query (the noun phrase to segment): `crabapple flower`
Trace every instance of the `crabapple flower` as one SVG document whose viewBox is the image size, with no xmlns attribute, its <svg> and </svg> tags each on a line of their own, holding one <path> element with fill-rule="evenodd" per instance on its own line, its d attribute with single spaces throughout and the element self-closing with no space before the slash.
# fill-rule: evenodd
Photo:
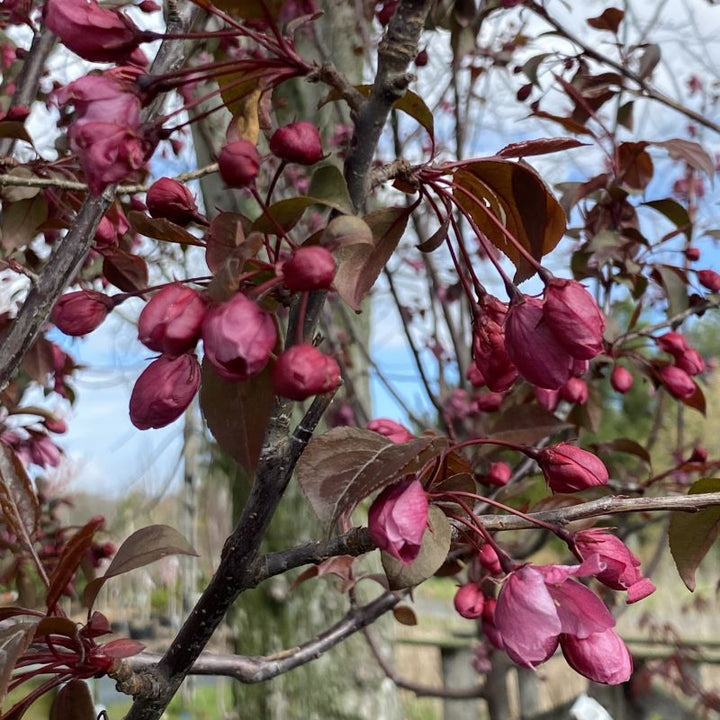
<svg viewBox="0 0 720 720">
<path fill-rule="evenodd" d="M 662 350 L 676 357 L 685 353 L 689 346 L 688 345 L 685 337 L 680 333 L 674 331 L 670 331 L 654 339 L 657 345 Z"/>
<path fill-rule="evenodd" d="M 641 562 L 619 538 L 601 529 L 579 531 L 575 536 L 575 546 L 582 557 L 587 559 L 596 554 L 605 566 L 603 570 L 596 574 L 597 579 L 608 587 L 617 590 L 627 590 L 627 600 L 629 604 L 645 598 L 654 592 L 655 586 L 649 579 L 644 577 L 639 569 Z"/>
<path fill-rule="evenodd" d="M 195 354 L 187 353 L 174 358 L 164 355 L 153 361 L 141 374 L 134 385 L 129 404 L 130 418 L 134 426 L 141 430 L 164 427 L 178 418 L 190 404 L 198 388 L 200 381 L 200 367 Z"/>
<path fill-rule="evenodd" d="M 77 127 L 92 122 L 120 121 L 130 127 L 137 128 L 140 124 L 140 99 L 132 90 L 132 86 L 108 74 L 101 75 L 86 75 L 58 89 L 52 96 L 60 107 L 71 103 L 75 109 L 75 118 L 72 126 Z"/>
<path fill-rule="evenodd" d="M 324 158 L 319 130 L 311 122 L 296 122 L 284 126 L 275 131 L 269 143 L 270 151 L 277 157 L 286 162 L 291 162 L 303 165 L 312 165 Z"/>
<path fill-rule="evenodd" d="M 583 379 L 576 377 L 572 377 L 560 388 L 559 393 L 560 398 L 570 403 L 583 405 L 587 403 L 589 393 L 587 384 Z"/>
<path fill-rule="evenodd" d="M 335 261 L 331 253 L 326 248 L 319 246 L 300 247 L 288 261 L 284 263 L 282 269 L 284 286 L 293 291 L 311 291 L 328 289 L 332 283 L 336 272 Z"/>
<path fill-rule="evenodd" d="M 505 462 L 499 461 L 490 464 L 488 472 L 484 477 L 484 482 L 500 487 L 506 485 L 510 479 L 512 474 L 512 471 L 509 465 Z"/>
<path fill-rule="evenodd" d="M 607 484 L 609 477 L 607 469 L 602 461 L 594 454 L 568 443 L 561 443 L 539 450 L 537 456 L 537 461 L 550 487 L 554 492 L 569 493 L 580 491 L 590 487 L 598 486 Z"/>
<path fill-rule="evenodd" d="M 502 393 L 509 389 L 514 383 L 518 376 L 518 371 L 509 357 L 502 326 L 493 320 L 485 316 L 475 324 L 473 335 L 473 358 L 477 373 L 477 380 L 473 384 L 479 383 L 480 377 L 492 392 Z"/>
<path fill-rule="evenodd" d="M 390 554 L 405 564 L 410 564 L 419 554 L 428 519 L 429 505 L 425 491 L 420 481 L 416 479 L 408 479 L 391 485 L 381 492 L 371 505 L 368 516 L 368 526 L 370 535 L 378 548 Z"/>
<path fill-rule="evenodd" d="M 690 397 L 696 392 L 696 386 L 689 374 L 684 370 L 679 367 L 670 365 L 659 368 L 658 375 L 662 383 L 671 395 L 678 399 L 685 399 Z"/>
<path fill-rule="evenodd" d="M 277 332 L 272 316 L 263 310 L 254 302 L 243 295 L 238 293 L 230 300 L 208 311 L 203 322 L 201 331 L 206 357 L 218 375 L 226 380 L 235 381 L 247 380 L 251 376 L 261 372 L 267 363 L 277 340 Z"/>
<path fill-rule="evenodd" d="M 611 374 L 610 381 L 613 388 L 620 393 L 627 393 L 632 387 L 634 383 L 634 377 L 629 370 L 620 365 L 615 365 Z"/>
<path fill-rule="evenodd" d="M 51 315 L 51 320 L 63 333 L 73 336 L 80 336 L 90 333 L 102 323 L 113 306 L 112 301 L 102 293 L 91 290 L 81 290 L 62 295 L 53 308 Z"/>
<path fill-rule="evenodd" d="M 218 158 L 219 171 L 223 180 L 229 187 L 238 188 L 245 188 L 253 183 L 259 171 L 260 159 L 256 146 L 249 141 L 244 139 L 225 145 L 222 149 Z"/>
<path fill-rule="evenodd" d="M 394 443 L 398 444 L 410 441 L 414 439 L 414 435 L 403 425 L 387 418 L 378 418 L 368 422 L 366 426 L 367 429 L 377 433 L 386 437 Z"/>
<path fill-rule="evenodd" d="M 314 395 L 334 390 L 340 383 L 340 369 L 336 360 L 332 357 L 324 354 L 317 348 L 309 344 L 299 344 L 291 347 L 279 356 L 273 368 L 272 376 L 274 388 L 277 394 L 295 400 L 303 400 Z"/>
<path fill-rule="evenodd" d="M 630 679 L 633 668 L 632 658 L 624 642 L 613 629 L 610 628 L 601 632 L 594 633 L 585 638 L 569 635 L 560 635 L 560 645 L 564 656 L 569 665 L 578 673 L 597 683 L 616 685 L 626 682 Z"/>
<path fill-rule="evenodd" d="M 150 349 L 173 356 L 177 356 L 194 348 L 200 336 L 201 326 L 207 311 L 207 304 L 201 295 L 191 288 L 179 283 L 174 283 L 164 287 L 153 296 L 141 312 L 138 321 L 138 335 L 140 342 Z"/>
<path fill-rule="evenodd" d="M 154 218 L 164 218 L 184 227 L 198 218 L 198 208 L 192 193 L 185 185 L 171 178 L 163 177 L 152 184 L 148 190 L 146 197 L 146 202 L 149 214 Z"/>
<path fill-rule="evenodd" d="M 705 362 L 699 352 L 693 348 L 688 348 L 683 354 L 676 357 L 675 360 L 675 365 L 689 375 L 694 376 L 702 373 L 705 369 Z"/>
<path fill-rule="evenodd" d="M 460 587 L 457 591 L 454 598 L 454 606 L 457 612 L 463 617 L 469 619 L 476 619 L 482 616 L 485 602 L 485 597 L 477 583 L 471 582 Z"/>
<path fill-rule="evenodd" d="M 478 558 L 483 568 L 493 575 L 499 575 L 502 571 L 502 569 L 499 558 L 496 551 L 489 543 L 485 543 L 479 551 Z"/>
<path fill-rule="evenodd" d="M 720 292 L 720 273 L 709 269 L 697 271 L 698 280 L 701 285 L 712 292 Z"/>
</svg>

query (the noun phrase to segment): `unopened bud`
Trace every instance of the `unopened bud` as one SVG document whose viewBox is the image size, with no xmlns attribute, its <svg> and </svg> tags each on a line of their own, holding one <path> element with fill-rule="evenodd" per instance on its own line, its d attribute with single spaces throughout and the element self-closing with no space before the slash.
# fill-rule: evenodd
<svg viewBox="0 0 720 720">
<path fill-rule="evenodd" d="M 198 208 L 193 195 L 185 185 L 171 178 L 163 177 L 152 184 L 147 193 L 146 201 L 149 214 L 154 218 L 165 218 L 176 224 L 184 227 L 198 217 Z"/>
<path fill-rule="evenodd" d="M 299 344 L 291 347 L 280 355 L 273 368 L 273 382 L 276 393 L 293 400 L 303 400 L 314 395 L 334 390 L 340 384 L 340 370 L 336 360 L 309 344 Z"/>
<path fill-rule="evenodd" d="M 256 147 L 249 140 L 239 140 L 223 147 L 218 158 L 219 171 L 223 180 L 229 187 L 242 188 L 249 186 L 254 182 L 260 168 L 260 159 Z"/>
<path fill-rule="evenodd" d="M 51 320 L 63 333 L 73 336 L 81 336 L 91 332 L 102 323 L 113 306 L 112 301 L 104 294 L 90 290 L 81 290 L 74 292 L 68 293 L 60 297 L 53 309 L 51 315 Z"/>
<path fill-rule="evenodd" d="M 706 288 L 712 292 L 720 292 L 720 273 L 716 272 L 717 271 L 706 269 L 708 270 L 702 270 L 697 272 L 698 281 Z"/>
<path fill-rule="evenodd" d="M 692 396 L 696 390 L 696 386 L 692 379 L 687 372 L 676 366 L 670 365 L 659 368 L 658 373 L 659 379 L 671 395 L 678 399 L 686 399 Z"/>
<path fill-rule="evenodd" d="M 307 122 L 297 122 L 279 128 L 273 135 L 269 143 L 270 151 L 277 157 L 286 162 L 291 162 L 303 165 L 311 165 L 323 159 L 324 155 L 319 131 L 313 123 Z"/>
<path fill-rule="evenodd" d="M 332 283 L 336 270 L 334 258 L 328 250 L 320 246 L 300 247 L 288 261 L 283 264 L 283 284 L 292 291 L 311 291 L 328 289 Z"/>
<path fill-rule="evenodd" d="M 613 369 L 610 380 L 612 386 L 618 393 L 627 393 L 632 387 L 634 383 L 634 377 L 629 370 L 620 365 L 616 365 Z"/>
<path fill-rule="evenodd" d="M 604 464 L 598 457 L 591 453 L 568 443 L 561 443 L 539 450 L 537 457 L 537 461 L 550 487 L 554 492 L 571 493 L 583 490 L 588 488 L 607 484 L 609 477 L 607 469 Z"/>
<path fill-rule="evenodd" d="M 460 587 L 456 593 L 454 599 L 454 606 L 457 612 L 463 617 L 469 619 L 476 619 L 482 616 L 485 602 L 485 597 L 477 583 L 471 582 Z"/>
</svg>

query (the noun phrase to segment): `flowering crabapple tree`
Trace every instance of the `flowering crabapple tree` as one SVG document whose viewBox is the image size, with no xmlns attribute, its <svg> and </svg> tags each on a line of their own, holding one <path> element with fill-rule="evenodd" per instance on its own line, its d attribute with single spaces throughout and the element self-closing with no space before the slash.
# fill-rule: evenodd
<svg viewBox="0 0 720 720">
<path fill-rule="evenodd" d="M 94 0 L 16 0 L 3 3 L 3 71 L 1 257 L 3 277 L 15 290 L 14 304 L 2 315 L 0 486 L 3 552 L 15 559 L 4 580 L 18 589 L 20 604 L 2 608 L 0 694 L 28 689 L 1 717 L 19 719 L 39 696 L 56 688 L 53 718 L 94 717 L 86 678 L 108 675 L 134 700 L 128 719 L 158 719 L 189 673 L 228 674 L 244 684 L 265 681 L 305 664 L 363 630 L 388 612 L 399 612 L 415 586 L 436 575 L 457 584 L 453 610 L 477 625 L 479 685 L 465 695 L 489 697 L 483 681 L 502 652 L 523 668 L 536 668 L 560 650 L 571 669 L 596 683 L 623 684 L 633 675 L 633 658 L 614 625 L 615 592 L 636 604 L 656 590 L 628 545 L 625 518 L 671 512 L 669 542 L 682 579 L 692 591 L 697 567 L 717 536 L 720 481 L 712 476 L 720 461 L 678 435 L 672 465 L 659 472 L 649 462 L 657 431 L 630 438 L 612 433 L 612 416 L 632 394 L 660 418 L 674 406 L 703 414 L 709 365 L 682 327 L 700 328 L 719 303 L 720 279 L 697 242 L 711 229 L 702 201 L 716 162 L 699 137 L 717 143 L 710 93 L 699 76 L 689 77 L 688 93 L 704 96 L 704 112 L 656 87 L 660 48 L 649 41 L 629 42 L 624 11 L 604 4 L 578 34 L 563 25 L 554 3 L 408 0 L 356 3 L 358 32 L 373 74 L 369 84 L 353 85 L 324 51 L 313 0 L 167 0 L 163 22 L 156 2 L 100 4 Z M 208 430 L 254 480 L 247 500 L 201 597 L 162 656 L 144 652 L 137 641 L 116 637 L 94 602 L 106 581 L 168 555 L 195 553 L 179 533 L 166 525 L 142 528 L 116 549 L 99 539 L 103 518 L 91 518 L 80 528 L 61 527 L 44 497 L 36 472 L 59 461 L 64 421 L 27 400 L 37 388 L 72 402 L 75 361 L 47 332 L 85 337 L 129 300 L 145 303 L 137 321 L 138 339 L 153 355 L 128 397 L 131 422 L 141 432 L 180 420 L 197 395 Z M 271 578 L 307 566 L 300 581 L 336 574 L 351 606 L 339 623 L 281 653 L 264 656 L 208 655 L 203 649 L 237 597 Z M 347 357 L 362 341 L 336 319 L 363 310 L 371 293 L 385 292 L 395 306 L 431 413 L 408 406 L 364 347 L 373 371 L 402 409 L 399 418 L 374 417 L 362 398 Z M 532 127 L 547 130 L 480 154 L 471 141 L 483 79 L 501 71 Z M 178 177 L 153 177 L 148 165 L 159 153 L 177 150 L 189 127 L 218 111 L 230 117 L 213 162 Z M 263 554 L 260 546 L 291 482 L 298 484 L 320 523 L 315 541 Z M 347 107 L 351 124 L 322 137 L 313 115 L 283 121 L 282 89 L 299 80 L 321 88 L 321 104 Z M 639 139 L 632 134 L 635 108 L 650 105 L 691 123 L 688 135 Z M 585 151 L 595 170 L 553 191 L 528 158 L 564 160 Z M 243 208 L 201 207 L 186 182 L 212 175 Z M 59 51 L 87 60 L 86 72 L 62 84 L 47 77 L 48 59 Z M 162 283 L 155 263 L 176 250 L 196 258 L 201 270 Z M 355 585 L 368 577 L 361 558 L 379 549 L 384 570 L 373 600 L 360 600 Z M 43 105 L 56 111 L 55 152 L 39 148 L 30 130 Z M 695 684 L 690 692 L 702 707 L 717 708 L 718 697 Z M 653 182 L 658 161 L 675 173 L 672 189 Z M 533 562 L 533 553 L 551 537 L 554 562 Z M 84 604 L 84 621 L 69 617 L 67 596 Z M 503 540 L 509 530 L 524 530 L 541 543 Z M 562 42 L 545 52 L 547 29 Z M 93 571 L 107 555 L 114 555 L 101 576 Z M 410 292 L 402 284 L 408 266 L 413 272 Z M 555 248 L 569 252 L 559 270 Z"/>
</svg>

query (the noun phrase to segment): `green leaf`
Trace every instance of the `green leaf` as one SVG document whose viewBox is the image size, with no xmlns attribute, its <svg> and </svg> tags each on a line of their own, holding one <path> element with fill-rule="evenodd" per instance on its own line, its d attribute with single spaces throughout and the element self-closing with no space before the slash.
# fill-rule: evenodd
<svg viewBox="0 0 720 720">
<path fill-rule="evenodd" d="M 198 556 L 197 552 L 178 531 L 168 525 L 153 525 L 143 528 L 131 534 L 120 546 L 103 576 L 96 578 L 86 586 L 83 597 L 86 607 L 91 608 L 98 593 L 104 583 L 109 579 L 149 564 L 169 555 L 183 555 Z"/>
<path fill-rule="evenodd" d="M 346 214 L 354 214 L 354 209 L 343 174 L 336 165 L 324 165 L 317 168 L 313 173 L 308 190 L 308 197 L 315 198 L 317 202 L 336 209 L 340 212 Z"/>
<path fill-rule="evenodd" d="M 393 556 L 385 552 L 381 552 L 382 563 L 388 580 L 390 590 L 397 590 L 416 586 L 434 575 L 446 560 L 451 540 L 451 526 L 446 516 L 438 506 L 431 505 L 429 509 L 428 522 L 429 526 L 424 533 L 419 554 L 411 564 L 405 564 Z"/>
<path fill-rule="evenodd" d="M 664 198 L 664 199 L 642 203 L 642 205 L 652 208 L 663 215 L 679 229 L 684 231 L 684 232 L 689 241 L 692 235 L 693 225 L 686 208 L 676 201 L 670 198 Z"/>
<path fill-rule="evenodd" d="M 696 584 L 695 576 L 698 566 L 712 546 L 720 533 L 720 505 L 701 509 L 696 513 L 682 512 L 674 512 L 671 516 L 669 531 L 669 540 L 670 550 L 681 578 L 690 591 L 694 591 Z M 720 478 L 702 478 L 694 483 L 689 490 L 688 495 L 720 492 Z"/>
<path fill-rule="evenodd" d="M 651 273 L 654 280 L 664 288 L 668 303 L 668 316 L 674 316 L 686 310 L 689 307 L 687 275 L 679 268 L 665 265 L 659 265 Z"/>
</svg>

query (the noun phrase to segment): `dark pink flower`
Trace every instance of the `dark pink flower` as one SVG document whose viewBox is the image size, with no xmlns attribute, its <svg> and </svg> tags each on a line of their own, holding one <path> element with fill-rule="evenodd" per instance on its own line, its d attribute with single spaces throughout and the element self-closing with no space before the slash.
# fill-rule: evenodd
<svg viewBox="0 0 720 720">
<path fill-rule="evenodd" d="M 500 461 L 498 462 L 491 463 L 488 472 L 484 477 L 484 482 L 500 487 L 506 485 L 512 475 L 512 471 L 509 465 L 504 462 Z"/>
<path fill-rule="evenodd" d="M 291 162 L 303 165 L 311 165 L 323 159 L 324 155 L 319 131 L 313 123 L 307 122 L 296 122 L 284 126 L 275 131 L 269 143 L 270 151 L 277 157 L 286 162 Z"/>
<path fill-rule="evenodd" d="M 277 341 L 277 332 L 272 316 L 263 310 L 254 302 L 238 292 L 231 300 L 210 310 L 205 317 L 201 331 L 204 344 L 205 355 L 213 368 L 222 378 L 233 381 L 245 380 L 249 377 L 258 373 L 265 367 Z"/>
<path fill-rule="evenodd" d="M 152 350 L 171 355 L 177 356 L 194 348 L 200 336 L 201 326 L 207 311 L 207 305 L 203 297 L 196 291 L 180 283 L 174 283 L 164 287 L 153 296 L 144 308 L 138 319 L 138 335 L 140 342 Z"/>
<path fill-rule="evenodd" d="M 122 209 L 118 203 L 113 203 L 101 220 L 96 231 L 94 240 L 96 247 L 100 248 L 117 247 L 121 239 L 130 229 L 130 225 Z"/>
<path fill-rule="evenodd" d="M 81 290 L 74 292 L 68 293 L 60 297 L 53 309 L 51 315 L 51 320 L 63 333 L 73 336 L 81 336 L 93 331 L 102 323 L 113 306 L 112 301 L 105 294 L 90 290 Z"/>
<path fill-rule="evenodd" d="M 379 549 L 387 552 L 406 564 L 410 564 L 419 553 L 423 536 L 427 525 L 429 506 L 426 494 L 418 479 L 400 481 L 386 488 L 375 500 L 369 509 L 368 526 L 371 537 Z"/>
<path fill-rule="evenodd" d="M 134 426 L 141 430 L 164 427 L 178 418 L 190 404 L 198 388 L 200 381 L 200 367 L 195 354 L 185 354 L 174 358 L 164 355 L 153 361 L 143 372 L 136 381 L 131 395 L 129 408 L 131 420 Z"/>
<path fill-rule="evenodd" d="M 658 377 L 670 394 L 679 399 L 685 399 L 690 397 L 696 392 L 696 385 L 692 379 L 685 370 L 675 366 L 667 365 L 658 369 Z"/>
<path fill-rule="evenodd" d="M 496 551 L 489 543 L 485 543 L 479 552 L 478 558 L 483 568 L 492 575 L 499 575 L 502 571 L 502 567 Z"/>
<path fill-rule="evenodd" d="M 689 347 L 685 337 L 680 333 L 674 331 L 670 331 L 656 338 L 655 339 L 657 346 L 662 350 L 676 357 L 682 355 Z"/>
<path fill-rule="evenodd" d="M 95 0 L 47 0 L 44 10 L 45 22 L 48 28 L 59 37 L 63 44 L 84 59 L 96 62 L 123 62 L 130 57 L 143 39 L 142 33 L 132 21 L 122 13 L 108 9 L 101 8 Z"/>
<path fill-rule="evenodd" d="M 477 393 L 473 396 L 473 402 L 479 412 L 495 412 L 500 408 L 504 399 L 504 395 L 502 393 L 492 392 L 483 392 Z"/>
<path fill-rule="evenodd" d="M 593 297 L 584 286 L 573 280 L 552 279 L 546 287 L 543 308 L 544 320 L 559 342 L 573 358 L 589 360 L 603 351 L 603 334 L 605 327 L 605 320 Z"/>
<path fill-rule="evenodd" d="M 222 179 L 229 187 L 238 188 L 246 187 L 253 184 L 260 168 L 260 159 L 256 146 L 248 140 L 240 140 L 223 146 L 218 158 L 219 170 Z"/>
<path fill-rule="evenodd" d="M 681 355 L 676 356 L 675 365 L 679 368 L 685 371 L 688 375 L 693 376 L 700 374 L 705 370 L 705 362 L 699 352 L 693 348 L 689 348 Z"/>
<path fill-rule="evenodd" d="M 326 248 L 319 246 L 300 247 L 288 261 L 284 263 L 282 269 L 284 286 L 293 291 L 310 291 L 329 289 L 335 276 L 336 267 L 334 257 Z"/>
<path fill-rule="evenodd" d="M 610 380 L 612 387 L 618 392 L 625 394 L 631 389 L 634 383 L 634 378 L 631 372 L 627 369 L 620 365 L 616 365 L 613 369 Z"/>
<path fill-rule="evenodd" d="M 309 344 L 301 344 L 293 346 L 281 353 L 274 365 L 272 374 L 274 388 L 277 394 L 294 400 L 303 400 L 314 395 L 331 391 L 338 387 L 340 383 L 340 369 L 336 360 L 332 357 L 324 354 L 317 348 Z"/>
<path fill-rule="evenodd" d="M 560 398 L 570 403 L 583 405 L 588 402 L 588 388 L 587 384 L 583 379 L 576 377 L 571 377 L 564 386 L 560 388 L 559 392 Z"/>
<path fill-rule="evenodd" d="M 485 598 L 479 586 L 475 582 L 470 582 L 460 587 L 457 591 L 454 598 L 454 606 L 457 612 L 463 617 L 469 619 L 476 619 L 482 616 L 485 602 Z"/>
<path fill-rule="evenodd" d="M 539 405 L 551 412 L 554 412 L 558 406 L 560 398 L 559 390 L 551 390 L 535 386 L 534 389 L 534 395 Z"/>
<path fill-rule="evenodd" d="M 712 292 L 720 292 L 720 273 L 709 269 L 697 271 L 698 282 Z"/>
<path fill-rule="evenodd" d="M 627 590 L 627 602 L 632 603 L 642 599 L 653 593 L 655 589 L 654 584 L 640 572 L 640 561 L 619 538 L 601 529 L 579 531 L 575 536 L 575 546 L 582 557 L 586 559 L 594 555 L 598 556 L 605 567 L 602 571 L 596 574 L 597 579 L 608 587 L 617 590 Z"/>
<path fill-rule="evenodd" d="M 506 347 L 505 337 L 502 326 L 487 316 L 484 316 L 474 324 L 473 339 L 473 359 L 478 373 L 492 392 L 502 393 L 509 389 L 514 383 L 518 376 L 518 371 L 511 360 Z"/>
<path fill-rule="evenodd" d="M 379 418 L 369 421 L 366 428 L 386 437 L 394 443 L 403 443 L 414 439 L 415 436 L 403 425 L 387 418 Z"/>
<path fill-rule="evenodd" d="M 594 454 L 568 443 L 562 443 L 539 450 L 537 457 L 537 461 L 551 489 L 555 492 L 573 493 L 587 488 L 607 484 L 609 477 L 607 469 L 602 461 Z"/>
<path fill-rule="evenodd" d="M 560 635 L 560 645 L 564 656 L 569 665 L 577 672 L 594 682 L 612 685 L 620 684 L 628 681 L 632 675 L 633 665 L 632 658 L 624 642 L 613 629 L 609 628 L 582 638 L 570 635 Z"/>
<path fill-rule="evenodd" d="M 192 193 L 185 185 L 169 177 L 162 177 L 152 184 L 148 190 L 146 197 L 146 202 L 149 214 L 154 218 L 164 218 L 184 227 L 198 218 L 198 208 Z"/>
<path fill-rule="evenodd" d="M 546 321 L 542 303 L 534 298 L 526 297 L 523 301 L 512 304 L 505 320 L 505 345 L 508 354 L 521 376 L 534 385 L 551 390 L 559 389 L 571 376 L 572 357 L 558 339 Z"/>
</svg>

